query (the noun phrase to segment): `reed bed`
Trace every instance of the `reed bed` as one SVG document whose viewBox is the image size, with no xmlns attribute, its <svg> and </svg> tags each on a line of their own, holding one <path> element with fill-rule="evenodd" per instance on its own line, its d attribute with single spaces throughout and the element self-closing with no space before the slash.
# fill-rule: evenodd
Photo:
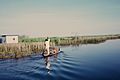
<svg viewBox="0 0 120 80">
<path fill-rule="evenodd" d="M 39 54 L 40 53 L 45 49 L 44 42 L 35 42 L 33 43 L 25 43 L 11 44 L 0 44 L 0 59 L 16 58 L 19 58 L 33 55 L 34 54 Z M 55 44 L 54 43 L 50 43 L 51 46 L 55 46 Z"/>
<path fill-rule="evenodd" d="M 62 46 L 69 45 L 73 45 L 86 44 L 96 44 L 104 42 L 107 40 L 116 39 L 120 39 L 120 35 L 103 35 L 105 36 L 102 35 L 100 36 L 83 36 L 71 37 L 63 38 L 56 41 L 56 45 L 61 45 Z"/>
<path fill-rule="evenodd" d="M 30 56 L 34 54 L 39 54 L 45 50 L 44 42 L 21 42 L 17 44 L 0 44 L 0 59 L 16 58 L 22 58 L 20 57 Z M 57 37 L 51 38 L 50 46 L 64 46 L 68 45 L 67 46 L 71 45 L 75 45 L 79 46 L 79 44 L 96 44 L 104 42 L 107 40 L 116 39 L 120 39 L 120 35 L 100 35 L 98 36 L 80 36 L 64 37 Z"/>
</svg>

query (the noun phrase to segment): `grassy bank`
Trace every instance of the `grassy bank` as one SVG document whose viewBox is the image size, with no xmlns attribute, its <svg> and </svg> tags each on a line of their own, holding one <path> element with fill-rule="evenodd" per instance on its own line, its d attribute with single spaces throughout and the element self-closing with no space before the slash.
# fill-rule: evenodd
<svg viewBox="0 0 120 80">
<path fill-rule="evenodd" d="M 120 34 L 117 34 L 113 35 L 101 35 L 87 36 L 77 36 L 63 37 L 48 37 L 50 38 L 52 43 L 54 43 L 59 46 L 60 44 L 60 46 L 67 45 L 72 45 L 87 44 L 95 44 L 99 43 L 104 42 L 107 40 L 114 39 L 120 39 Z M 24 37 L 19 38 L 19 42 L 21 43 L 25 43 L 38 42 L 44 42 L 45 38 L 44 37 L 36 38 L 30 38 L 27 36 L 28 37 L 22 36 Z"/>
<path fill-rule="evenodd" d="M 0 59 L 16 58 L 22 58 L 20 57 L 30 56 L 34 54 L 37 54 L 41 52 L 45 49 L 44 44 L 43 42 L 35 42 L 33 43 L 26 43 L 12 44 L 0 44 Z M 54 46 L 56 44 L 52 43 L 51 42 L 51 46 Z"/>
<path fill-rule="evenodd" d="M 57 39 L 57 37 L 53 39 L 51 39 L 53 43 L 54 41 L 55 43 L 55 44 L 60 46 L 69 45 L 73 45 L 86 44 L 96 44 L 104 42 L 107 40 L 116 39 L 120 39 L 120 35 L 118 34 L 116 35 L 103 35 L 89 36 L 78 36 L 64 37 L 58 37 Z"/>
<path fill-rule="evenodd" d="M 31 55 L 40 53 L 41 52 L 45 49 L 44 43 L 44 39 L 46 38 L 29 38 L 24 37 L 20 38 L 20 39 L 18 44 L 0 44 L 0 59 L 15 58 L 19 58 L 27 56 L 31 56 Z M 88 36 L 79 36 L 63 37 L 50 37 L 51 41 L 50 45 L 53 46 L 61 46 L 72 45 L 87 44 L 96 44 L 104 42 L 107 40 L 116 39 L 120 39 L 120 34 L 115 34 L 117 35 L 104 35 Z"/>
</svg>

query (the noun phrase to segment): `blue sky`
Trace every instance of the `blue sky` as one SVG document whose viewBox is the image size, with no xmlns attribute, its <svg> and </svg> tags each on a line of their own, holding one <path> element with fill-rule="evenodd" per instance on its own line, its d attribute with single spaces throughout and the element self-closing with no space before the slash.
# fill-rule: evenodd
<svg viewBox="0 0 120 80">
<path fill-rule="evenodd" d="M 0 0 L 0 34 L 17 34 L 21 35 L 40 36 L 56 36 L 75 35 L 79 35 L 106 34 L 111 34 L 120 33 L 120 0 Z"/>
</svg>

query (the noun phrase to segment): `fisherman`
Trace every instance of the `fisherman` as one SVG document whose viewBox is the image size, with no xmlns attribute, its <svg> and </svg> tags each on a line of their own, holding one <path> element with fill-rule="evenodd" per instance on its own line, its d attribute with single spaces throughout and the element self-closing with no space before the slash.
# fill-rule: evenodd
<svg viewBox="0 0 120 80">
<path fill-rule="evenodd" d="M 47 36 L 47 39 L 45 39 L 45 48 L 47 52 L 48 53 L 44 56 L 48 56 L 50 53 L 49 46 L 50 48 L 50 40 Z"/>
</svg>

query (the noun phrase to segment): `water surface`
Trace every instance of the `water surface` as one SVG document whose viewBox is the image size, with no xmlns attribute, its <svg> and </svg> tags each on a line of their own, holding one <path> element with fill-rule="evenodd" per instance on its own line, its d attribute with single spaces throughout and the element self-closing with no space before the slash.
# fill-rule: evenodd
<svg viewBox="0 0 120 80">
<path fill-rule="evenodd" d="M 0 80 L 120 80 L 120 40 L 109 40 L 104 43 L 96 44 L 89 44 L 85 45 L 73 46 L 61 47 L 61 50 L 65 52 L 63 53 L 62 51 L 60 54 L 50 57 L 49 58 L 47 61 L 49 62 L 50 66 L 50 70 L 46 69 L 47 63 L 46 65 L 46 58 L 44 58 L 40 55 L 37 55 L 20 59 L 16 60 L 14 59 L 4 60 L 0 60 Z"/>
</svg>

